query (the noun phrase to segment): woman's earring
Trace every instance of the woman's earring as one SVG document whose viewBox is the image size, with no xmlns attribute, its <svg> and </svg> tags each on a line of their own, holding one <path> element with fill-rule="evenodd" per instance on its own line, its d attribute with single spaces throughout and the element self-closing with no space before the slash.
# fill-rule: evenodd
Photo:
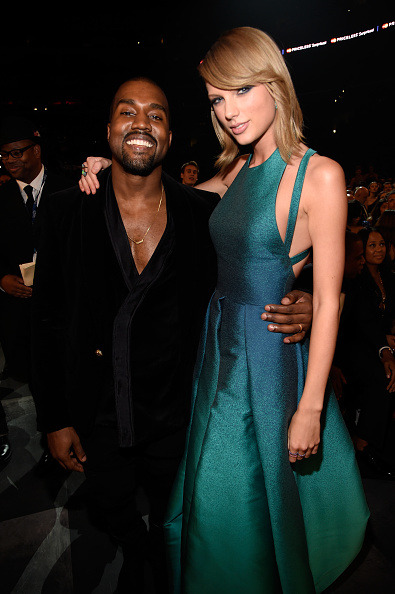
<svg viewBox="0 0 395 594">
<path fill-rule="evenodd" d="M 277 104 L 275 100 L 274 106 L 275 104 L 275 108 L 277 111 Z"/>
</svg>

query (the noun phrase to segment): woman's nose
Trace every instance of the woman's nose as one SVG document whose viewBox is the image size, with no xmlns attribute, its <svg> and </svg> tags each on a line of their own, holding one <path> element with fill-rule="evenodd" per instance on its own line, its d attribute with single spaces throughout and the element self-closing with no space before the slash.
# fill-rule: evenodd
<svg viewBox="0 0 395 594">
<path fill-rule="evenodd" d="M 225 116 L 227 120 L 231 120 L 235 118 L 238 115 L 239 111 L 236 102 L 232 99 L 228 99 L 225 104 Z"/>
</svg>

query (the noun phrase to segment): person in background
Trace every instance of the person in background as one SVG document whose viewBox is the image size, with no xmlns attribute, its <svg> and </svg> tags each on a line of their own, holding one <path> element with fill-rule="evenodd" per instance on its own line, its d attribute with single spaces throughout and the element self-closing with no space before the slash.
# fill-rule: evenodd
<svg viewBox="0 0 395 594">
<path fill-rule="evenodd" d="M 380 216 L 377 221 L 376 226 L 377 231 L 379 231 L 383 237 L 385 241 L 387 250 L 387 254 L 392 272 L 395 272 L 395 203 L 394 208 L 385 210 Z M 395 344 L 391 345 L 395 350 Z M 394 195 L 395 198 L 395 192 Z"/>
<path fill-rule="evenodd" d="M 347 292 L 344 309 L 342 313 L 339 343 L 342 347 L 337 360 L 347 382 L 347 393 L 353 409 L 349 417 L 352 421 L 350 427 L 358 459 L 362 467 L 374 472 L 376 477 L 394 479 L 391 447 L 388 442 L 395 387 L 395 359 L 392 351 L 395 302 L 394 276 L 390 271 L 385 240 L 377 228 L 364 228 L 358 232 L 357 238 L 362 241 L 365 264 L 362 271 L 352 282 Z"/>
<path fill-rule="evenodd" d="M 374 181 L 369 184 L 368 189 L 368 193 L 364 200 L 364 206 L 368 215 L 371 215 L 374 209 L 378 202 L 379 198 L 379 191 L 380 187 L 378 182 Z"/>
<path fill-rule="evenodd" d="M 345 243 L 345 263 L 343 281 L 340 299 L 341 315 L 334 357 L 330 373 L 333 387 L 347 425 L 349 427 L 351 426 L 354 413 L 353 402 L 347 392 L 347 381 L 342 368 L 342 364 L 344 357 L 350 354 L 344 349 L 343 326 L 343 320 L 347 317 L 347 313 L 349 302 L 347 295 L 351 288 L 354 280 L 361 274 L 365 263 L 364 254 L 364 248 L 362 240 L 356 233 L 346 230 Z"/>
<path fill-rule="evenodd" d="M 369 193 L 368 189 L 363 186 L 359 186 L 354 190 L 353 194 L 353 198 L 348 200 L 347 207 L 347 228 L 353 232 L 357 232 L 363 225 L 364 221 L 366 221 L 368 217 L 368 213 L 365 207 L 365 201 Z"/>
<path fill-rule="evenodd" d="M 395 190 L 391 190 L 393 191 L 388 192 L 387 197 L 386 195 L 387 201 L 387 209 L 390 210 L 395 210 Z"/>
<path fill-rule="evenodd" d="M 198 180 L 199 170 L 197 163 L 194 161 L 190 161 L 182 165 L 180 175 L 182 184 L 187 185 L 192 187 L 195 186 Z"/>
<path fill-rule="evenodd" d="M 365 177 L 363 173 L 362 172 L 362 167 L 358 165 L 355 167 L 355 171 L 353 176 L 349 183 L 350 186 L 354 189 L 359 186 L 363 185 L 365 182 Z"/>
<path fill-rule="evenodd" d="M 48 170 L 42 160 L 42 139 L 36 125 L 24 118 L 11 116 L 0 122 L 0 157 L 6 170 L 12 179 L 0 187 L 0 340 L 5 360 L 5 368 L 2 373 L 3 380 L 8 376 L 14 379 L 28 383 L 32 394 L 34 390 L 31 369 L 31 309 L 32 281 L 25 283 L 21 272 L 20 265 L 34 262 L 39 233 L 41 209 L 43 204 L 51 199 L 51 194 L 71 186 L 73 182 Z M 43 441 L 44 452 L 36 470 L 40 473 L 50 469 L 53 461 L 46 448 L 45 439 Z"/>
</svg>

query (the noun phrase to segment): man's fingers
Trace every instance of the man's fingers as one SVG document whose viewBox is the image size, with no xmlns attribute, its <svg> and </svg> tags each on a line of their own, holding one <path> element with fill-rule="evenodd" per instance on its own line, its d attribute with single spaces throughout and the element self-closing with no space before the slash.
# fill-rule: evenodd
<svg viewBox="0 0 395 594">
<path fill-rule="evenodd" d="M 81 462 L 85 462 L 86 460 L 86 456 L 84 451 L 80 443 L 80 442 L 77 444 L 73 444 L 73 449 L 76 459 Z"/>
<path fill-rule="evenodd" d="M 291 314 L 289 315 L 300 313 L 306 313 L 306 308 L 305 304 L 301 303 L 296 303 L 287 305 L 283 304 L 269 304 L 265 306 L 265 312 L 270 313 Z"/>
<path fill-rule="evenodd" d="M 305 336 L 306 332 L 303 331 L 303 332 L 291 335 L 284 338 L 283 342 L 287 344 L 291 344 L 300 342 Z"/>
<path fill-rule="evenodd" d="M 54 459 L 60 463 L 62 467 L 72 471 L 85 472 L 80 460 L 85 461 L 86 457 L 81 445 L 79 438 L 73 427 L 66 427 L 64 428 L 47 434 L 48 445 L 50 452 Z"/>
<path fill-rule="evenodd" d="M 299 300 L 303 300 L 306 304 L 306 301 L 312 302 L 312 296 L 308 293 L 295 289 L 285 295 L 281 301 L 282 304 L 287 305 L 296 303 Z"/>
<path fill-rule="evenodd" d="M 270 323 L 267 327 L 268 331 L 275 333 L 294 334 L 305 334 L 305 331 L 302 324 L 282 324 L 280 325 Z"/>
<path fill-rule="evenodd" d="M 395 391 L 395 374 L 393 374 L 390 380 L 390 381 L 387 386 L 387 390 L 392 393 L 393 392 Z"/>
<path fill-rule="evenodd" d="M 310 317 L 301 313 L 299 314 L 295 311 L 292 315 L 285 313 L 269 313 L 265 312 L 261 314 L 261 319 L 265 321 L 272 322 L 276 324 L 289 324 L 287 325 L 307 324 L 310 325 Z M 295 319 L 295 315 L 299 316 L 296 319 L 298 320 L 297 324 L 296 324 Z"/>
<path fill-rule="evenodd" d="M 281 301 L 282 304 L 287 305 L 292 304 L 296 302 L 298 298 L 297 294 L 294 292 L 291 292 L 286 295 L 286 297 L 285 295 Z"/>
<path fill-rule="evenodd" d="M 71 456 L 68 468 L 71 470 L 76 471 L 82 473 L 84 472 L 84 468 L 83 466 L 75 457 Z"/>
<path fill-rule="evenodd" d="M 52 456 L 63 468 L 67 470 L 80 472 L 84 472 L 84 469 L 82 465 L 73 454 L 61 455 L 56 455 L 56 452 L 50 451 Z"/>
<path fill-rule="evenodd" d="M 64 459 L 60 461 L 61 465 L 63 463 L 64 465 L 68 470 L 80 472 L 84 472 L 84 469 L 82 465 L 76 458 L 71 455 L 70 456 L 67 460 Z"/>
</svg>

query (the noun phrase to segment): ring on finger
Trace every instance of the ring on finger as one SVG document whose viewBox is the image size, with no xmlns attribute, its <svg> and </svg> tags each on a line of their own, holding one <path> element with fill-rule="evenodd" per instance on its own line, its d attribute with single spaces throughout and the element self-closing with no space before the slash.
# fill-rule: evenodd
<svg viewBox="0 0 395 594">
<path fill-rule="evenodd" d="M 302 324 L 299 323 L 298 326 L 299 324 L 300 332 L 303 332 L 303 328 Z"/>
<path fill-rule="evenodd" d="M 289 456 L 296 457 L 298 457 L 299 454 L 297 453 L 299 452 L 293 453 L 289 450 Z"/>
</svg>

